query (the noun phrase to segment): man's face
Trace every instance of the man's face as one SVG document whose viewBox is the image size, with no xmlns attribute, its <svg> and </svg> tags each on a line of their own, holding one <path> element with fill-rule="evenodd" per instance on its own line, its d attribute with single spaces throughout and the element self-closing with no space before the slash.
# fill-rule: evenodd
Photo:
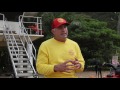
<svg viewBox="0 0 120 90">
<path fill-rule="evenodd" d="M 67 38 L 68 34 L 68 30 L 66 25 L 63 25 L 59 26 L 59 27 L 52 30 L 52 32 L 54 36 L 55 37 L 63 39 L 61 38 Z"/>
</svg>

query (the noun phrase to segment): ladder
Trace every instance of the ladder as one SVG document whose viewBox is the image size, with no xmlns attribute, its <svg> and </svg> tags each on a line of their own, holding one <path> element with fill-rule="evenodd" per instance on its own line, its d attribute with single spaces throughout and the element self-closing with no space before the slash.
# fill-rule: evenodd
<svg viewBox="0 0 120 90">
<path fill-rule="evenodd" d="M 4 21 L 4 30 L 3 32 L 7 45 L 11 60 L 14 72 L 14 77 L 17 78 L 38 78 L 38 76 L 37 72 L 36 72 L 34 67 L 31 61 L 30 60 L 30 56 L 29 56 L 27 51 L 25 47 L 25 44 L 23 40 L 27 39 L 24 37 L 24 38 L 19 35 L 20 34 L 15 34 L 13 30 L 12 32 L 12 28 L 11 30 L 9 25 L 7 25 L 7 23 L 8 22 Z M 29 37 L 28 34 L 27 36 Z"/>
</svg>

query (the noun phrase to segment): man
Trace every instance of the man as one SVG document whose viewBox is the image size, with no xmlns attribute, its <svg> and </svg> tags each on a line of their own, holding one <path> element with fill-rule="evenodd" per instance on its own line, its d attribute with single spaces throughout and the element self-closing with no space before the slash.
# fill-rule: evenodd
<svg viewBox="0 0 120 90">
<path fill-rule="evenodd" d="M 61 18 L 57 18 L 53 20 L 52 25 L 52 29 L 51 31 L 54 37 L 48 40 L 43 42 L 40 47 L 38 53 L 36 65 L 37 72 L 40 74 L 43 74 L 45 77 L 50 78 L 76 78 L 78 77 L 74 74 L 77 72 L 82 72 L 84 70 L 84 66 L 85 62 L 83 57 L 81 53 L 81 51 L 77 43 L 67 38 L 68 34 L 68 30 L 67 27 L 69 24 L 65 19 Z"/>
</svg>

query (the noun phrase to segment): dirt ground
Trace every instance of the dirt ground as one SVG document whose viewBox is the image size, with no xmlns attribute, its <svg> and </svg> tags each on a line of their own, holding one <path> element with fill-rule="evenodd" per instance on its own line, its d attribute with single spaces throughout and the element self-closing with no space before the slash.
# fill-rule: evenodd
<svg viewBox="0 0 120 90">
<path fill-rule="evenodd" d="M 79 78 L 99 78 L 95 76 L 97 75 L 96 74 L 95 71 L 83 71 L 85 72 L 77 73 L 77 74 Z M 102 71 L 102 77 L 105 77 L 108 73 L 109 75 L 109 71 Z"/>
<path fill-rule="evenodd" d="M 85 72 L 77 73 L 77 74 L 79 78 L 99 78 L 95 76 L 97 75 L 96 74 L 95 71 L 83 71 Z M 105 77 L 108 73 L 109 75 L 109 71 L 102 71 L 102 77 Z M 0 75 L 0 78 L 12 78 L 12 77 L 8 75 L 9 76 L 2 74 L 4 75 Z M 40 78 L 43 78 L 43 76 L 40 76 Z"/>
<path fill-rule="evenodd" d="M 77 76 L 80 78 L 99 78 L 95 76 L 97 75 L 96 74 L 95 71 L 83 71 L 85 72 L 77 73 Z M 107 71 L 102 71 L 102 78 L 103 78 L 108 74 L 111 72 Z M 42 74 L 41 76 L 40 74 L 39 78 L 43 78 Z"/>
</svg>

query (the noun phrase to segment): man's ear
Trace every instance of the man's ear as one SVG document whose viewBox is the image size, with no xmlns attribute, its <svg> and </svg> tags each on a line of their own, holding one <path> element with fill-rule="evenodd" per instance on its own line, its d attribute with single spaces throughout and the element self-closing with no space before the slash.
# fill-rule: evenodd
<svg viewBox="0 0 120 90">
<path fill-rule="evenodd" d="M 54 33 L 55 29 L 52 29 L 51 32 Z"/>
<path fill-rule="evenodd" d="M 53 29 L 51 29 L 51 33 L 53 34 Z"/>
</svg>

